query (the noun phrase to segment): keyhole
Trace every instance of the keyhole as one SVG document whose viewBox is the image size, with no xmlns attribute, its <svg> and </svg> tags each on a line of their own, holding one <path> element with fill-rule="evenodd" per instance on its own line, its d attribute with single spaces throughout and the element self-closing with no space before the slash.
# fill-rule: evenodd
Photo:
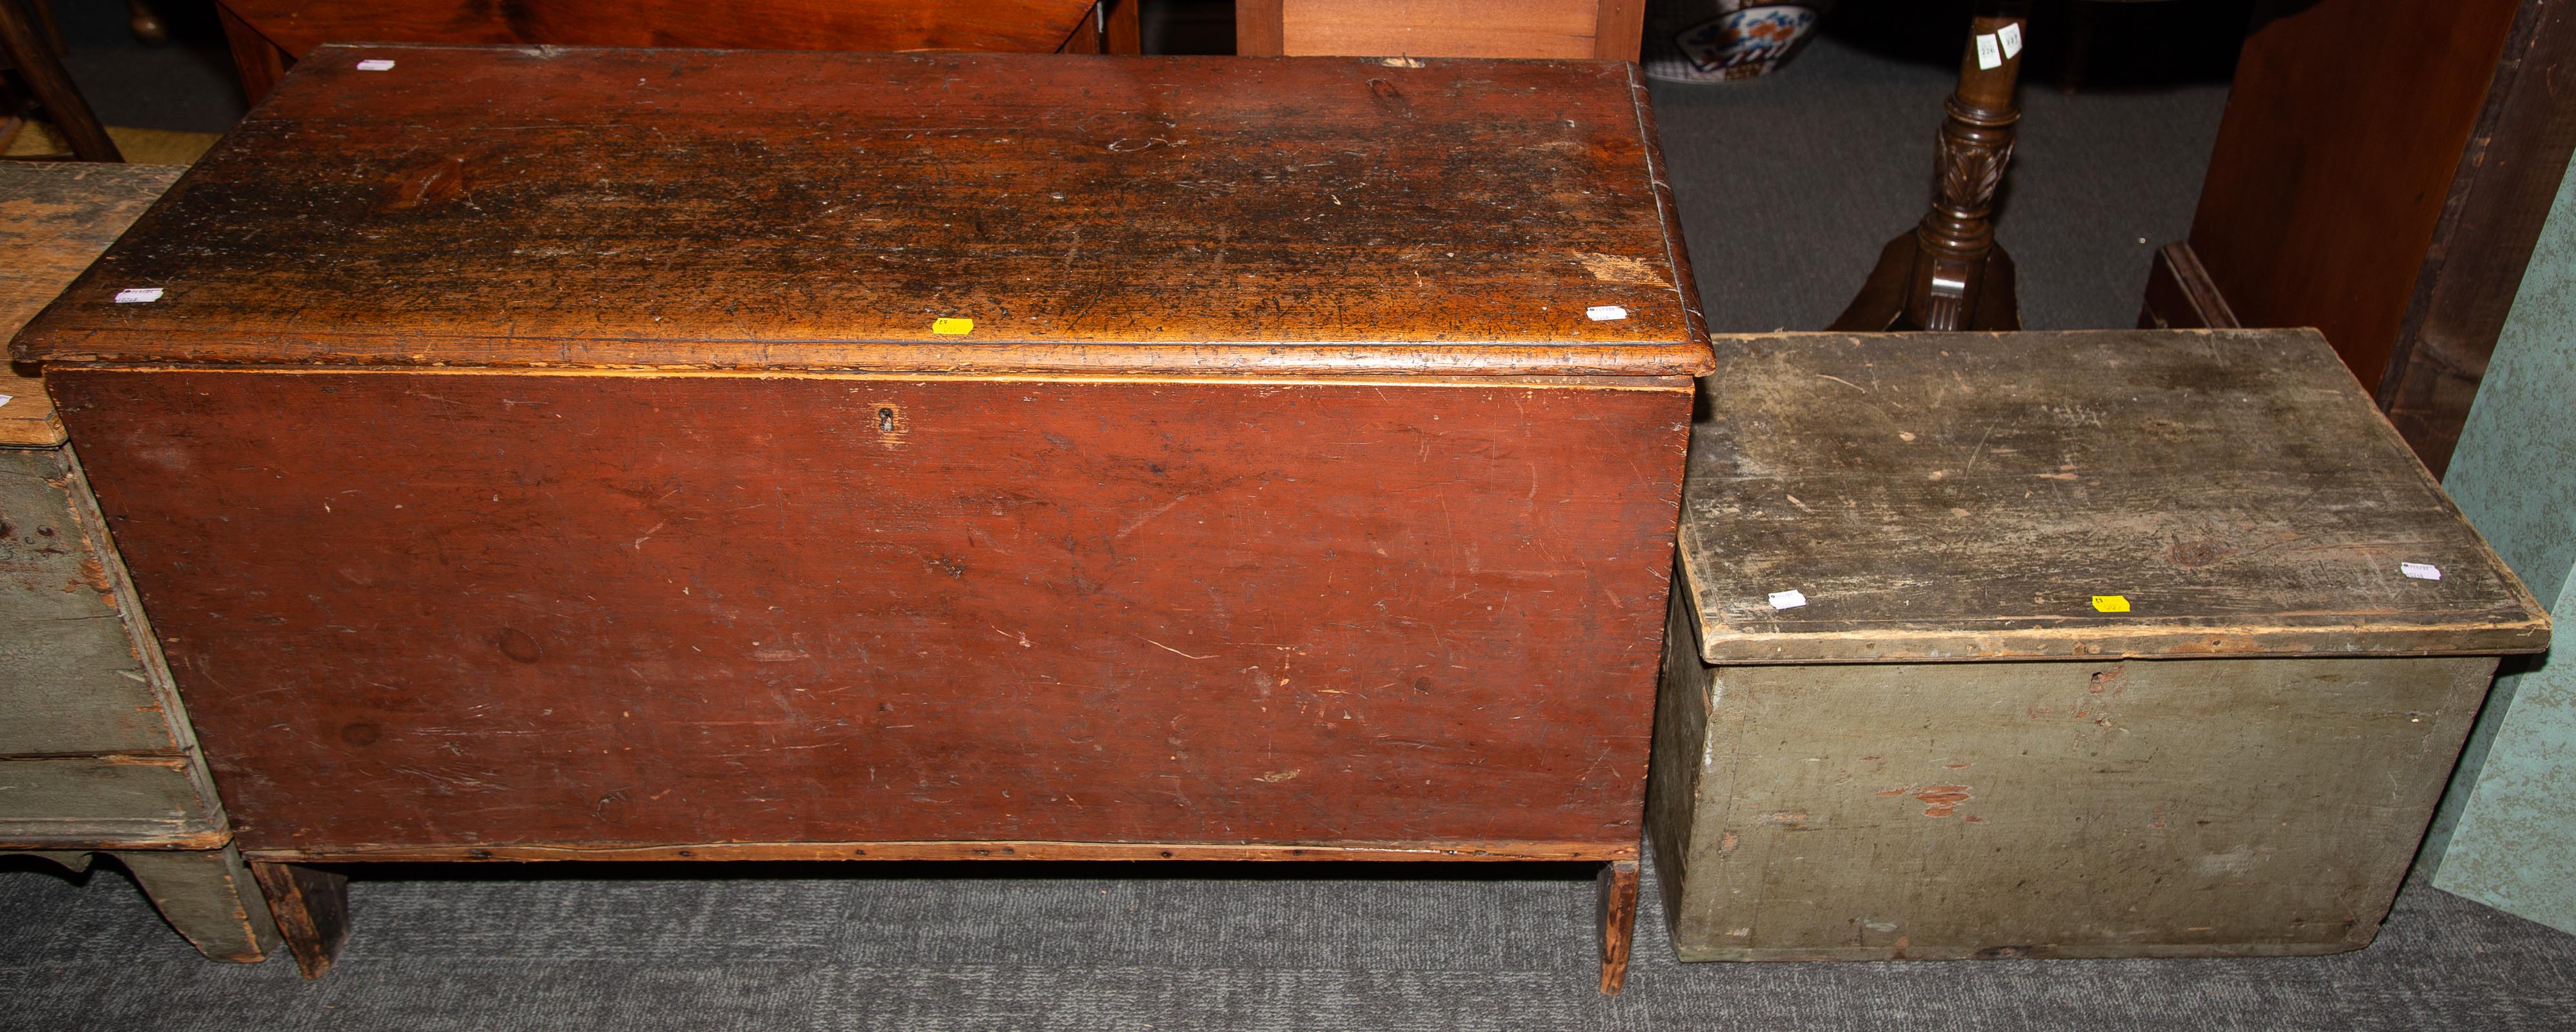
<svg viewBox="0 0 2576 1032">
<path fill-rule="evenodd" d="M 890 433 L 895 429 L 894 420 L 895 414 L 893 409 L 889 407 L 882 407 L 877 410 L 880 431 Z"/>
</svg>

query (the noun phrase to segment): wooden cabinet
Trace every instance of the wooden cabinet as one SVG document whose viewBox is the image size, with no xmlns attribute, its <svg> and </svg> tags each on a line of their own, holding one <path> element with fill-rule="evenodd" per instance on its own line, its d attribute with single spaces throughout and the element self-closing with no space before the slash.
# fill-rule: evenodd
<svg viewBox="0 0 2576 1032">
<path fill-rule="evenodd" d="M 2119 332 L 1982 335 L 1802 335 L 1724 340 L 1694 444 L 1659 718 L 1649 823 L 1677 949 L 1690 960 L 2329 954 L 2368 944 L 2393 899 L 2501 655 L 2544 648 L 2549 618 L 2463 520 L 2314 331 Z"/>
<path fill-rule="evenodd" d="M 1644 0 L 1255 0 L 1236 0 L 1237 53 L 1246 56 L 1321 55 L 1518 58 L 1597 58 L 1635 62 L 1640 58 Z"/>
<path fill-rule="evenodd" d="M 0 378 L 0 596 L 0 851 L 37 854 L 83 870 L 98 853 L 113 856 L 131 873 L 166 919 L 210 959 L 258 961 L 275 938 L 264 906 L 231 843 L 224 817 L 165 669 L 41 381 L 11 372 Z M 179 175 L 176 167 L 0 162 L 0 288 L 0 331 L 13 331 L 64 286 Z"/>
<path fill-rule="evenodd" d="M 623 858 L 1177 858 L 1600 861 L 1610 900 L 1632 899 L 1651 701 L 1694 375 L 1711 361 L 1633 68 L 1616 62 L 1389 62 L 323 47 L 21 338 L 17 354 L 45 362 L 257 864 Z"/>
</svg>

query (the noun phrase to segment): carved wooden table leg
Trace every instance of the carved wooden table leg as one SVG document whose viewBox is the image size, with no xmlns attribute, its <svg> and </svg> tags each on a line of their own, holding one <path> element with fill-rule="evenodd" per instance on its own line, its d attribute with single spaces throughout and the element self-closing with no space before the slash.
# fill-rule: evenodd
<svg viewBox="0 0 2576 1032">
<path fill-rule="evenodd" d="M 1956 88 L 1947 102 L 1936 154 L 1936 195 L 1931 209 L 1916 228 L 1890 242 L 1852 304 L 1828 328 L 1835 331 L 1934 330 L 2019 330 L 2012 261 L 1994 241 L 1991 217 L 1994 198 L 2012 151 L 2019 112 L 2014 102 L 2028 0 L 1988 0 L 1975 19 Z"/>
<path fill-rule="evenodd" d="M 1639 865 L 1637 861 L 1615 861 L 1602 866 L 1598 878 L 1601 944 L 1600 993 L 1614 995 L 1622 991 L 1633 939 L 1633 928 L 1639 901 Z"/>
<path fill-rule="evenodd" d="M 268 900 L 278 933 L 285 941 L 304 979 L 318 979 L 329 970 L 347 933 L 345 875 L 305 865 L 273 863 L 251 863 L 252 872 Z"/>
</svg>

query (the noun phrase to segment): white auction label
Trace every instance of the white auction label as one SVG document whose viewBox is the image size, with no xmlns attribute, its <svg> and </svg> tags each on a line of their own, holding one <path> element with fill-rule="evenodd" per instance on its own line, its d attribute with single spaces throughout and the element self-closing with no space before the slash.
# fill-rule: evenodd
<svg viewBox="0 0 2576 1032">
<path fill-rule="evenodd" d="M 2021 27 L 2019 23 L 2010 23 L 2000 28 L 1996 34 L 2004 57 L 2009 58 L 2016 57 L 2022 48 Z"/>
<path fill-rule="evenodd" d="M 2436 565 L 2410 562 L 2402 562 L 2400 569 L 2406 577 L 2422 580 L 2438 581 L 2442 579 L 2442 571 Z"/>
<path fill-rule="evenodd" d="M 1795 589 L 1769 593 L 1768 598 L 1769 604 L 1776 610 L 1784 610 L 1808 605 L 1808 601 L 1801 591 Z"/>
<path fill-rule="evenodd" d="M 1985 70 L 1990 70 L 2000 67 L 2003 62 L 2003 57 L 1996 36 L 1992 34 L 1978 34 L 1975 39 L 1979 68 Z"/>
<path fill-rule="evenodd" d="M 387 59 L 365 59 L 356 63 L 355 68 L 362 71 L 385 71 L 393 69 L 397 63 L 393 60 Z"/>
<path fill-rule="evenodd" d="M 1629 316 L 1625 307 L 1613 305 L 1589 306 L 1585 312 L 1588 318 L 1594 321 L 1607 321 L 1624 320 Z"/>
<path fill-rule="evenodd" d="M 129 288 L 120 290 L 114 297 L 115 303 L 124 304 L 158 302 L 164 295 L 164 288 L 153 287 Z"/>
</svg>

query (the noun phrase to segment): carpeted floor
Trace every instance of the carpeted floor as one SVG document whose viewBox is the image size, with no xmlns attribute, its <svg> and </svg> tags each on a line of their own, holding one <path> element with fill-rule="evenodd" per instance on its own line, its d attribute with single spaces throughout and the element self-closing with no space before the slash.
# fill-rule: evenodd
<svg viewBox="0 0 2576 1032">
<path fill-rule="evenodd" d="M 2550 1029 L 2576 1024 L 2576 938 L 2411 884 L 2377 946 L 2330 958 L 2226 961 L 2013 961 L 1898 964 L 1680 965 L 1669 953 L 1650 886 L 1628 994 L 1608 1000 L 1593 992 L 1591 873 L 1579 868 L 850 865 L 844 866 L 362 868 L 351 889 L 354 932 L 334 973 L 307 985 L 283 959 L 251 968 L 200 962 L 112 866 L 79 880 L 27 859 L 0 861 L 0 1026 L 51 1029 L 828 1029 L 855 1028 L 1468 1029 Z M 1838 311 L 1884 240 L 1909 226 L 1927 200 L 1932 129 L 1951 72 L 1941 60 L 1898 62 L 1829 40 L 1773 81 L 1656 90 L 1660 124 L 1712 324 L 1720 331 L 1818 327 Z M 2224 96 L 2223 83 L 2071 96 L 2033 87 L 2001 237 L 2022 261 L 2025 321 L 2034 328 L 2129 326 L 2151 249 L 2184 233 Z"/>
</svg>

